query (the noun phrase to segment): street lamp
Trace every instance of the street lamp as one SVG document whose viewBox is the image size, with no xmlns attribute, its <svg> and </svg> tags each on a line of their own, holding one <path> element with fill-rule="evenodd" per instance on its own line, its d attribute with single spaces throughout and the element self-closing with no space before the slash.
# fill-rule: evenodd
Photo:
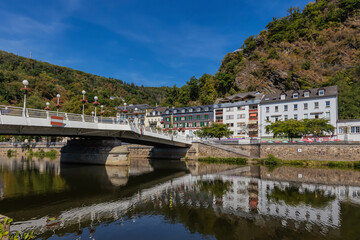
<svg viewBox="0 0 360 240">
<path fill-rule="evenodd" d="M 45 110 L 48 110 L 46 111 L 50 110 L 50 106 L 49 108 L 50 104 L 49 102 L 46 102 L 46 105 Z"/>
<path fill-rule="evenodd" d="M 91 112 L 93 118 L 94 115 L 94 111 Z"/>
<path fill-rule="evenodd" d="M 85 103 L 89 102 L 85 99 L 85 97 L 86 91 L 84 90 L 82 90 L 83 98 L 82 97 L 81 101 L 83 105 L 83 110 L 82 108 L 83 112 L 82 110 L 83 116 L 84 119 L 84 114 L 85 116 L 84 111 L 84 107 Z"/>
<path fill-rule="evenodd" d="M 28 80 L 23 80 L 22 83 L 24 86 L 24 87 L 20 89 L 24 94 L 24 101 L 23 114 L 24 118 L 26 115 L 26 95 L 29 91 L 31 89 L 27 88 L 28 83 L 29 84 Z"/>
<path fill-rule="evenodd" d="M 61 107 L 60 104 L 60 99 L 61 95 L 59 94 L 56 95 L 57 99 L 57 105 L 56 103 L 57 112 L 57 117 L 59 114 L 59 108 Z"/>
<path fill-rule="evenodd" d="M 96 95 L 94 98 L 95 102 L 94 100 L 93 104 L 95 107 L 95 120 L 96 118 L 96 107 L 101 104 L 97 101 L 98 99 L 98 98 Z"/>
<path fill-rule="evenodd" d="M 103 108 L 105 107 L 103 105 L 99 106 L 101 107 L 101 113 L 100 111 L 101 119 L 101 124 L 102 122 L 102 116 L 104 113 Z"/>
</svg>

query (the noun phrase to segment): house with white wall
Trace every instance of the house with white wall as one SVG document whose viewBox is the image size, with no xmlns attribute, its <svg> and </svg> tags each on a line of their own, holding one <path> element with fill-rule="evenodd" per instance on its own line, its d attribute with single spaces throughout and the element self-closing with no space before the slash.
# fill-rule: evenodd
<svg viewBox="0 0 360 240">
<path fill-rule="evenodd" d="M 293 90 L 284 92 L 265 95 L 262 99 L 260 104 L 259 115 L 260 122 L 259 129 L 259 137 L 273 137 L 272 133 L 266 133 L 265 128 L 270 122 L 274 122 L 278 120 L 296 119 L 297 120 L 319 118 L 328 119 L 330 124 L 337 128 L 338 114 L 338 90 L 337 86 L 329 86 L 325 87 L 302 90 Z"/>
</svg>

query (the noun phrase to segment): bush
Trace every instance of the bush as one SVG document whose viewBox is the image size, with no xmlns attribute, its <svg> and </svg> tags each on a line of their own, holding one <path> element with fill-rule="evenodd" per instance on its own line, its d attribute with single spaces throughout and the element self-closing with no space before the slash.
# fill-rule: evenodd
<svg viewBox="0 0 360 240">
<path fill-rule="evenodd" d="M 247 164 L 248 159 L 244 158 L 230 158 L 212 157 L 205 157 L 203 158 L 199 158 L 198 160 L 199 162 L 214 163 L 231 164 L 239 165 L 243 165 Z"/>
<path fill-rule="evenodd" d="M 275 157 L 274 155 L 270 154 L 269 154 L 267 158 L 264 159 L 264 164 L 267 165 L 272 165 L 274 166 L 279 165 L 281 164 L 281 160 L 280 159 Z"/>
</svg>

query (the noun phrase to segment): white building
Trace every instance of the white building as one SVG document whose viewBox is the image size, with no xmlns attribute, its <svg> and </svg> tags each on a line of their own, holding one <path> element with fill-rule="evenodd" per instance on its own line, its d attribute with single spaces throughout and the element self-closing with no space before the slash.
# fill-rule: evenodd
<svg viewBox="0 0 360 240">
<path fill-rule="evenodd" d="M 214 105 L 214 122 L 219 123 L 227 124 L 230 130 L 233 131 L 233 138 L 237 138 L 244 139 L 250 137 L 258 137 L 258 106 L 264 94 L 257 92 L 250 92 L 248 93 L 239 93 L 229 97 L 221 99 L 217 99 Z"/>
<path fill-rule="evenodd" d="M 267 121 L 273 122 L 279 120 L 295 119 L 297 120 L 317 118 L 323 118 L 328 119 L 330 124 L 337 128 L 338 112 L 338 100 L 337 102 L 338 91 L 337 86 L 330 86 L 328 87 L 324 87 L 305 90 L 294 90 L 278 93 L 265 95 L 260 104 L 260 109 L 259 113 L 260 117 L 260 125 L 259 127 L 260 137 L 272 137 L 272 133 L 266 134 L 265 128 L 268 124 Z"/>
<path fill-rule="evenodd" d="M 337 128 L 338 138 L 343 141 L 360 141 L 360 119 L 351 119 L 347 120 L 339 120 L 337 124 Z"/>
<path fill-rule="evenodd" d="M 147 109 L 146 112 L 144 123 L 145 127 L 158 128 L 162 128 L 162 116 L 163 112 L 168 108 L 165 107 L 158 107 L 151 109 Z"/>
</svg>

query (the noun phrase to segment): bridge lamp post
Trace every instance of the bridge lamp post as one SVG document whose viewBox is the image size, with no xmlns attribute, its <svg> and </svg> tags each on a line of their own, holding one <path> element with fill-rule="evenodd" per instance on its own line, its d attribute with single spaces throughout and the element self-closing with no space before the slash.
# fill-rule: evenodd
<svg viewBox="0 0 360 240">
<path fill-rule="evenodd" d="M 29 84 L 28 80 L 23 80 L 22 83 L 24 86 L 24 87 L 20 89 L 24 94 L 24 101 L 23 114 L 24 118 L 26 115 L 26 95 L 30 90 L 31 89 L 27 88 L 28 83 Z"/>
<path fill-rule="evenodd" d="M 83 97 L 81 101 L 83 105 L 82 111 L 83 117 L 83 119 L 85 114 L 84 113 L 84 107 L 85 103 L 89 102 L 85 99 L 85 97 L 86 91 L 84 90 L 82 90 Z"/>
<path fill-rule="evenodd" d="M 46 107 L 44 108 L 46 111 L 47 118 L 49 118 L 49 112 L 48 112 L 50 109 L 49 105 L 50 107 L 50 103 L 48 102 L 46 102 Z"/>
<path fill-rule="evenodd" d="M 97 106 L 101 104 L 97 101 L 98 99 L 98 98 L 96 95 L 94 98 L 95 102 L 94 100 L 93 104 L 95 107 L 95 116 L 94 120 L 95 120 L 97 115 L 96 110 L 97 110 Z"/>
<path fill-rule="evenodd" d="M 104 113 L 103 108 L 105 107 L 103 105 L 99 106 L 101 107 L 101 113 L 100 111 L 101 119 L 101 124 L 102 122 L 102 117 Z"/>
<path fill-rule="evenodd" d="M 59 94 L 56 95 L 57 99 L 57 105 L 56 103 L 57 112 L 57 117 L 59 114 L 59 108 L 61 107 L 60 104 L 60 99 L 61 95 Z"/>
</svg>

